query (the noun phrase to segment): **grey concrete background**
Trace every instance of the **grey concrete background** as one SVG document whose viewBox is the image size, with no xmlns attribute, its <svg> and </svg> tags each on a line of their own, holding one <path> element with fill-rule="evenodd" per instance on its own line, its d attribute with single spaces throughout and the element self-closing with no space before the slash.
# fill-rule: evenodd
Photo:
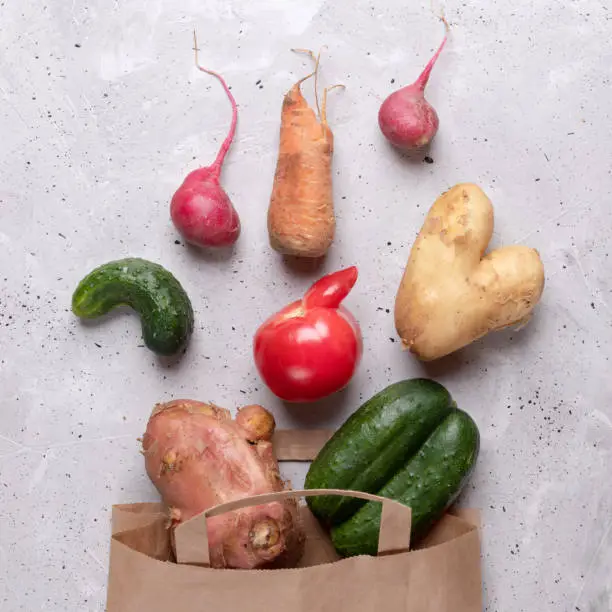
<svg viewBox="0 0 612 612">
<path fill-rule="evenodd" d="M 449 2 L 444 7 L 453 31 L 426 92 L 441 116 L 441 128 L 430 154 L 435 163 L 403 159 L 387 146 L 377 128 L 376 113 L 381 100 L 394 89 L 414 80 L 441 40 L 442 28 L 429 1 L 334 2 L 319 0 L 184 0 L 35 2 L 0 0 L 0 390 L 0 608 L 7 612 L 104 610 L 111 504 L 158 498 L 144 473 L 137 442 L 154 402 L 180 396 L 214 401 L 229 408 L 258 401 L 273 410 L 280 426 L 338 426 L 363 400 L 394 380 L 425 374 L 443 382 L 480 425 L 483 443 L 478 468 L 461 503 L 483 509 L 483 561 L 486 609 L 492 612 L 577 610 L 593 612 L 612 610 L 612 426 L 610 229 L 611 225 L 610 10 L 601 0 Z M 546 291 L 533 322 L 523 331 L 496 334 L 427 369 L 400 350 L 393 326 L 393 300 L 412 241 L 430 204 L 445 189 L 459 181 L 477 181 L 494 201 L 496 217 L 495 245 L 523 242 L 539 249 L 546 265 Z M 345 82 L 347 89 L 330 96 L 329 120 L 336 137 L 335 177 L 338 235 L 322 270 L 291 271 L 267 245 L 265 217 L 276 157 L 282 95 L 311 65 L 288 48 L 329 45 L 321 66 L 324 83 Z M 252 335 L 261 320 L 301 293 L 318 275 L 355 263 L 361 277 L 347 304 L 362 323 L 366 351 L 357 375 L 346 392 L 320 405 L 289 409 L 270 395 L 259 381 L 250 353 Z M 122 314 L 95 325 L 81 325 L 69 312 L 71 293 L 82 276 L 94 265 L 131 254 L 159 261 L 175 273 L 191 295 L 198 317 L 191 349 L 178 365 L 163 364 L 142 346 L 137 318 Z M 211 162 L 228 126 L 230 109 L 218 84 L 193 68 L 191 29 L 199 29 L 203 62 L 226 75 L 240 106 L 239 130 L 222 178 L 242 218 L 244 231 L 233 256 L 204 256 L 181 244 L 169 220 L 168 201 L 188 170 Z M 286 473 L 299 483 L 302 467 L 286 466 Z"/>
</svg>

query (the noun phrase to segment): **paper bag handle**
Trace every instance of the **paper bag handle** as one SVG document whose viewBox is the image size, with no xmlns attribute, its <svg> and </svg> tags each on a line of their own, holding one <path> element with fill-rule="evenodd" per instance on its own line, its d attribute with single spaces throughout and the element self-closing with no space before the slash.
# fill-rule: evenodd
<svg viewBox="0 0 612 612">
<path fill-rule="evenodd" d="M 335 489 L 311 489 L 309 490 L 289 490 L 253 496 L 224 503 L 208 509 L 177 526 L 174 533 L 177 563 L 207 566 L 210 564 L 206 519 L 242 508 L 288 499 L 318 496 L 336 496 L 351 497 L 382 503 L 382 510 L 379 535 L 378 556 L 409 550 L 410 540 L 411 509 L 396 501 L 372 494 L 358 491 Z"/>
</svg>

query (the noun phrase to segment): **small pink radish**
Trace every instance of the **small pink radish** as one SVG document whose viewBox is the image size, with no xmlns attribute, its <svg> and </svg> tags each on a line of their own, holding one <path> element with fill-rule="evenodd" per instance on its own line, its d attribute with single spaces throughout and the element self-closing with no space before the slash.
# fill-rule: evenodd
<svg viewBox="0 0 612 612">
<path fill-rule="evenodd" d="M 424 93 L 432 70 L 447 40 L 448 28 L 447 22 L 442 18 L 446 29 L 446 34 L 440 46 L 419 77 L 414 83 L 396 91 L 388 96 L 382 104 L 379 110 L 378 119 L 380 129 L 389 142 L 400 149 L 409 150 L 426 146 L 432 141 L 439 127 L 439 119 L 435 110 L 425 98 Z"/>
<path fill-rule="evenodd" d="M 200 168 L 189 173 L 172 198 L 170 208 L 171 217 L 174 225 L 187 242 L 202 247 L 222 247 L 234 244 L 239 236 L 241 227 L 239 217 L 231 201 L 219 182 L 222 165 L 235 135 L 237 120 L 237 104 L 223 77 L 214 71 L 201 67 L 198 62 L 198 49 L 194 31 L 195 62 L 198 69 L 217 78 L 223 87 L 232 106 L 232 119 L 228 134 L 221 146 L 216 158 L 212 165 Z"/>
</svg>

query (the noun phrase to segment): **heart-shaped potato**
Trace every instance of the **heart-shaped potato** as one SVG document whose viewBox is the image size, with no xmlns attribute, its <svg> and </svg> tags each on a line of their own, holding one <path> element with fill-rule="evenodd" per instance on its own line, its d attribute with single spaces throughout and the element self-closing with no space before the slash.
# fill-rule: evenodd
<svg viewBox="0 0 612 612">
<path fill-rule="evenodd" d="M 396 297 L 395 308 L 395 325 L 404 347 L 424 361 L 437 359 L 458 350 L 491 331 L 526 322 L 540 298 L 544 287 L 544 268 L 538 253 L 535 249 L 517 245 L 500 248 L 484 256 L 493 231 L 493 210 L 491 202 L 482 190 L 474 184 L 457 184 L 439 197 L 434 203 L 414 244 Z"/>
</svg>

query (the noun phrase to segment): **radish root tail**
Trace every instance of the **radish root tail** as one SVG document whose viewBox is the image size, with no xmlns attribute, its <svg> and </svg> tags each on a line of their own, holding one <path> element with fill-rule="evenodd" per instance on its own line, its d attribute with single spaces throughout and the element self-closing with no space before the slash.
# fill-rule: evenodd
<svg viewBox="0 0 612 612">
<path fill-rule="evenodd" d="M 218 73 L 210 69 L 201 66 L 199 62 L 198 48 L 196 32 L 194 28 L 193 34 L 194 44 L 193 48 L 196 68 L 201 71 L 215 77 L 221 84 L 232 106 L 232 117 L 230 127 L 227 135 L 220 148 L 211 168 L 214 168 L 219 174 L 225 158 L 234 138 L 237 124 L 237 104 L 234 97 L 229 88 L 224 78 Z"/>
<path fill-rule="evenodd" d="M 444 14 L 444 11 L 441 11 L 439 18 L 445 26 L 445 31 L 446 35 L 448 35 L 450 31 L 450 26 Z"/>
</svg>

